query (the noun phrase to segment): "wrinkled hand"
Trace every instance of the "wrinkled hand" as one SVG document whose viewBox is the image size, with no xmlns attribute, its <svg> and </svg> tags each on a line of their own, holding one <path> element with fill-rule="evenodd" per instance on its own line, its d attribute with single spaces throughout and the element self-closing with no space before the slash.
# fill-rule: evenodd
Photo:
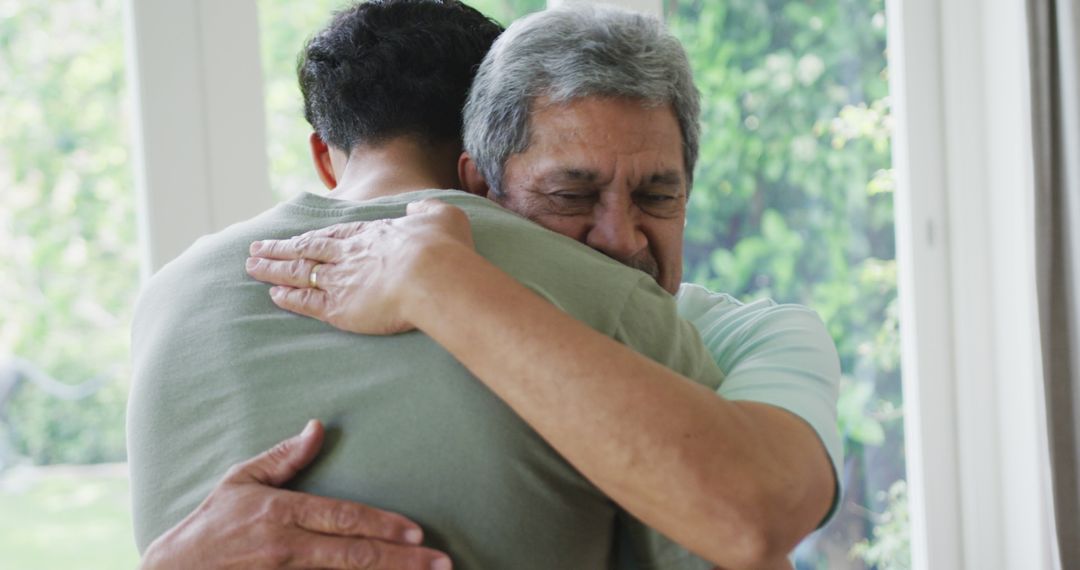
<svg viewBox="0 0 1080 570">
<path fill-rule="evenodd" d="M 447 555 L 419 546 L 423 534 L 418 525 L 402 516 L 349 502 L 278 489 L 314 458 L 322 444 L 324 434 L 321 424 L 312 420 L 301 434 L 282 442 L 265 453 L 233 467 L 203 503 L 190 515 L 150 545 L 139 568 L 146 570 L 191 569 L 268 569 L 317 568 L 383 570 L 450 570 L 451 564 Z"/>
<path fill-rule="evenodd" d="M 288 239 L 259 241 L 252 243 L 245 270 L 254 278 L 275 285 L 270 292 L 273 302 L 283 309 L 322 320 L 344 330 L 367 334 L 394 334 L 416 328 L 407 315 L 409 294 L 425 294 L 426 277 L 435 277 L 426 270 L 450 248 L 473 248 L 470 222 L 462 210 L 437 200 L 425 200 L 408 204 L 405 218 L 339 224 Z M 313 268 L 316 273 L 316 287 L 310 287 Z"/>
</svg>

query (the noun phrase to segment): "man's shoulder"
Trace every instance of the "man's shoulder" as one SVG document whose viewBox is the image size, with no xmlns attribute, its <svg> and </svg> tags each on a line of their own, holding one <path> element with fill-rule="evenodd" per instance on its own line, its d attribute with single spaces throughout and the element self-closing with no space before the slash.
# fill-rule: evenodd
<svg viewBox="0 0 1080 570">
<path fill-rule="evenodd" d="M 228 321 L 229 317 L 259 310 L 265 311 L 268 300 L 260 284 L 248 276 L 244 267 L 251 242 L 255 240 L 287 238 L 307 230 L 334 223 L 330 221 L 322 223 L 301 212 L 290 201 L 275 206 L 255 216 L 199 238 L 184 251 L 155 272 L 144 284 L 136 301 L 132 324 L 133 350 L 141 350 L 149 337 L 156 342 L 176 342 L 192 336 L 201 328 L 211 327 L 216 330 L 219 324 Z"/>
<path fill-rule="evenodd" d="M 705 335 L 729 335 L 766 334 L 781 329 L 795 329 L 803 331 L 805 335 L 825 339 L 830 337 L 822 320 L 816 311 L 804 305 L 777 302 L 769 298 L 764 298 L 743 302 L 726 293 L 714 292 L 702 286 L 684 282 L 675 296 L 680 316 L 690 321 Z"/>
<path fill-rule="evenodd" d="M 234 275 L 237 269 L 243 274 L 243 260 L 247 255 L 249 244 L 255 239 L 278 237 L 289 231 L 273 222 L 282 217 L 279 205 L 248 219 L 231 225 L 221 230 L 200 237 L 179 255 L 165 264 L 151 276 L 143 288 L 141 298 L 151 297 L 155 294 L 178 287 L 190 289 L 208 279 L 216 279 L 226 275 Z M 237 262 L 241 264 L 237 267 L 230 266 Z"/>
<path fill-rule="evenodd" d="M 198 238 L 187 249 L 156 272 L 147 283 L 143 293 L 175 286 L 189 289 L 207 279 L 247 279 L 243 264 L 252 241 L 265 239 L 283 239 L 342 222 L 401 216 L 408 201 L 408 196 L 416 193 L 362 202 L 338 200 L 310 193 L 303 193 L 278 204 L 254 216 Z M 432 196 L 454 193 L 452 191 L 431 192 Z"/>
<path fill-rule="evenodd" d="M 743 303 L 727 294 L 711 292 L 699 286 L 683 284 L 677 297 L 680 315 L 694 325 L 708 350 L 727 377 L 722 391 L 726 397 L 737 399 L 757 399 L 759 395 L 781 387 L 794 386 L 801 390 L 811 387 L 819 390 L 825 399 L 834 399 L 840 376 L 840 365 L 835 343 L 824 322 L 815 310 L 798 304 L 779 304 L 767 297 Z"/>
</svg>

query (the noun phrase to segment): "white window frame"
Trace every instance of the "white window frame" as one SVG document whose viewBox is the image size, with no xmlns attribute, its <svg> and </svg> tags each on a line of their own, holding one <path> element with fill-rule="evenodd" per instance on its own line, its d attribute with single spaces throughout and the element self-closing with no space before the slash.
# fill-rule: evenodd
<svg viewBox="0 0 1080 570">
<path fill-rule="evenodd" d="M 1035 298 L 1028 53 L 1023 1 L 982 2 L 978 0 L 888 0 L 892 92 L 896 122 L 894 161 L 898 177 L 896 201 L 907 456 L 914 568 L 924 569 L 1053 568 L 1052 510 L 1049 506 L 1048 467 Z"/>
<path fill-rule="evenodd" d="M 144 274 L 152 273 L 187 248 L 196 238 L 263 211 L 275 202 L 270 189 L 266 145 L 262 67 L 259 58 L 257 7 L 254 2 L 231 0 L 126 0 L 127 60 L 133 102 L 134 162 Z"/>
<path fill-rule="evenodd" d="M 1045 437 L 1034 303 L 1030 145 L 1026 33 L 1021 0 L 888 0 L 890 67 L 895 120 L 894 165 L 897 171 L 896 218 L 908 470 L 914 567 L 920 569 L 1051 568 L 1054 549 L 1046 472 Z M 269 186 L 256 3 L 233 0 L 127 0 L 128 58 L 134 102 L 136 176 L 145 267 L 152 272 L 183 250 L 197 237 L 253 215 L 274 202 Z M 611 3 L 662 15 L 663 0 L 605 0 Z"/>
</svg>

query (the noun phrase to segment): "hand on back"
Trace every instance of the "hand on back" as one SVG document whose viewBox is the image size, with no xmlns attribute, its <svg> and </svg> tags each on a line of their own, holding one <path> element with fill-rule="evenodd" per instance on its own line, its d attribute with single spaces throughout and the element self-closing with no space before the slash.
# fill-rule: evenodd
<svg viewBox="0 0 1080 570">
<path fill-rule="evenodd" d="M 394 334 L 416 328 L 408 313 L 413 295 L 424 294 L 432 289 L 432 282 L 446 277 L 433 266 L 447 259 L 447 253 L 474 250 L 469 220 L 461 209 L 436 200 L 424 200 L 408 204 L 407 215 L 401 218 L 340 224 L 309 232 L 287 240 L 265 240 L 252 243 L 246 269 L 252 277 L 276 286 L 271 289 L 271 298 L 281 308 L 321 320 L 346 331 L 367 334 Z"/>
<path fill-rule="evenodd" d="M 233 467 L 196 510 L 150 545 L 139 568 L 146 570 L 197 569 L 277 569 L 310 568 L 383 570 L 450 570 L 452 564 L 445 554 L 419 546 L 423 535 L 419 526 L 405 517 L 351 502 L 304 494 L 279 488 L 313 460 L 322 444 L 324 433 L 320 423 L 312 420 L 300 435 L 287 439 L 261 455 Z"/>
</svg>

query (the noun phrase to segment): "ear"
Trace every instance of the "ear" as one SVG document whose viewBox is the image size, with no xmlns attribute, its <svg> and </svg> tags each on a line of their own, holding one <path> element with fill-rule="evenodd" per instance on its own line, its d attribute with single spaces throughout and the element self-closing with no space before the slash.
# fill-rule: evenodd
<svg viewBox="0 0 1080 570">
<path fill-rule="evenodd" d="M 337 184 L 336 176 L 334 170 L 329 146 L 318 134 L 313 132 L 309 138 L 309 146 L 315 169 L 320 179 L 328 189 L 332 190 L 336 188 Z"/>
<path fill-rule="evenodd" d="M 463 191 L 483 197 L 487 197 L 490 189 L 487 182 L 479 171 L 476 164 L 467 152 L 463 152 L 459 158 L 458 163 L 458 174 Z"/>
</svg>

